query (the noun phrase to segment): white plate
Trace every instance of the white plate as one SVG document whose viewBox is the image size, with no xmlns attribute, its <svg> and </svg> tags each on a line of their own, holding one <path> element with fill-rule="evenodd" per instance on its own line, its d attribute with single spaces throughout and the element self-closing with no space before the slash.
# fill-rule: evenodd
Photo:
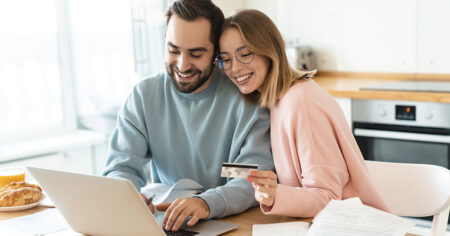
<svg viewBox="0 0 450 236">
<path fill-rule="evenodd" d="M 32 208 L 37 206 L 45 197 L 45 195 L 38 201 L 30 204 L 17 206 L 5 207 L 0 207 L 0 212 L 14 211 L 18 211 Z"/>
</svg>

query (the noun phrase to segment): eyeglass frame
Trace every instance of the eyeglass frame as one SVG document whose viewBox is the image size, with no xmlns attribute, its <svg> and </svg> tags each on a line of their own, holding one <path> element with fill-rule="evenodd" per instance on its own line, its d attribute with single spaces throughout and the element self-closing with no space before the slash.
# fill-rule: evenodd
<svg viewBox="0 0 450 236">
<path fill-rule="evenodd" d="M 235 50 L 235 56 L 234 56 L 236 60 L 237 61 L 242 64 L 248 64 L 252 62 L 254 58 L 255 54 L 256 53 L 252 51 L 246 46 L 242 46 Z M 233 60 L 231 60 L 232 57 L 230 56 L 230 64 L 229 68 L 225 69 L 225 68 L 223 65 L 223 60 L 221 56 L 222 53 L 219 53 L 215 59 L 214 62 L 214 64 L 224 71 L 226 71 L 232 68 L 233 62 Z M 242 62 L 239 58 L 243 57 L 241 56 L 237 56 L 239 55 L 237 54 L 243 50 L 246 49 L 248 50 L 251 57 L 248 62 Z M 225 53 L 228 54 L 230 53 Z"/>
</svg>

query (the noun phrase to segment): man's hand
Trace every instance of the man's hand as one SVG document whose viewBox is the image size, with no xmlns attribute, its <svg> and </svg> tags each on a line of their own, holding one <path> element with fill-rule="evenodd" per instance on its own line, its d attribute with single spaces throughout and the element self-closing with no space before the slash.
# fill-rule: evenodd
<svg viewBox="0 0 450 236">
<path fill-rule="evenodd" d="M 197 197 L 191 198 L 177 198 L 174 202 L 157 205 L 156 208 L 160 211 L 166 211 L 162 222 L 162 226 L 165 230 L 170 231 L 178 231 L 178 230 L 189 216 L 193 217 L 187 222 L 187 226 L 192 226 L 196 224 L 200 219 L 204 219 L 208 217 L 210 212 L 209 207 L 206 202 L 202 199 Z"/>
<path fill-rule="evenodd" d="M 148 207 L 151 211 L 153 214 L 154 212 L 154 207 L 152 203 L 150 203 L 149 202 Z M 142 198 L 145 203 L 147 202 L 147 198 L 144 194 L 140 193 L 141 198 Z"/>
</svg>

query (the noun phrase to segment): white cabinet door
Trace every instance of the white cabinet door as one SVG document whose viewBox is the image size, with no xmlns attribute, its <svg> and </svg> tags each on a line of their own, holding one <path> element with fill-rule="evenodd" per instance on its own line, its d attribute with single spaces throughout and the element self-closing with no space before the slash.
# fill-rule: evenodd
<svg viewBox="0 0 450 236">
<path fill-rule="evenodd" d="M 85 148 L 74 149 L 67 151 L 63 153 L 58 153 L 52 154 L 36 157 L 31 157 L 24 159 L 2 163 L 0 163 L 0 168 L 15 167 L 28 167 L 26 166 L 34 167 L 50 169 L 73 172 L 85 174 L 99 174 L 94 171 L 94 158 L 95 150 L 91 147 L 83 147 Z"/>
<path fill-rule="evenodd" d="M 63 169 L 61 170 L 67 171 L 85 174 L 92 174 L 94 173 L 93 168 L 93 151 L 91 147 L 84 147 L 86 148 L 81 148 L 68 151 L 64 153 L 62 158 L 63 160 Z"/>
<path fill-rule="evenodd" d="M 448 14 L 450 9 L 450 1 L 446 0 L 417 0 L 417 15 L 418 13 L 417 22 L 417 31 L 416 35 L 417 53 L 417 70 L 416 72 L 425 74 L 429 73 L 448 74 L 450 73 L 450 62 L 449 58 L 450 48 L 450 30 L 448 30 L 450 19 L 450 14 Z"/>
<path fill-rule="evenodd" d="M 108 144 L 104 144 L 106 145 L 99 145 L 95 146 L 94 150 L 94 154 L 93 159 L 94 160 L 93 164 L 93 168 L 94 174 L 99 175 L 102 173 L 105 167 L 107 157 L 108 153 L 108 148 L 109 148 Z"/>
<path fill-rule="evenodd" d="M 350 128 L 352 128 L 351 115 L 352 115 L 351 106 L 351 99 L 349 98 L 336 98 L 336 100 L 340 106 L 343 111 L 344 114 L 348 125 L 349 125 Z"/>
<path fill-rule="evenodd" d="M 62 154 L 50 154 L 52 155 L 48 155 L 37 157 L 33 157 L 25 159 L 14 161 L 4 163 L 0 164 L 0 168 L 13 167 L 27 167 L 25 166 L 44 168 L 59 170 L 63 169 L 63 161 Z"/>
<path fill-rule="evenodd" d="M 29 158 L 16 161 L 9 162 L 3 163 L 0 164 L 0 168 L 17 167 L 34 167 L 51 169 L 58 170 L 62 170 L 63 168 L 63 159 L 62 154 L 51 154 L 51 155 Z M 26 180 L 28 181 L 32 180 L 30 176 L 26 175 Z"/>
</svg>

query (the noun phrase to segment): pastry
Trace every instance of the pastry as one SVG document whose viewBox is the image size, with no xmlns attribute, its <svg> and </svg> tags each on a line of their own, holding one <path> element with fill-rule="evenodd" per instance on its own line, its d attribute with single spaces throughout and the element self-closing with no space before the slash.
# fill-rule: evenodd
<svg viewBox="0 0 450 236">
<path fill-rule="evenodd" d="M 29 187 L 22 187 L 20 188 L 11 190 L 7 190 L 8 192 L 0 198 L 0 207 L 18 206 L 33 203 L 39 201 L 42 197 L 43 195 L 41 191 L 35 188 Z"/>
<path fill-rule="evenodd" d="M 12 182 L 0 188 L 0 192 L 5 191 L 3 190 L 13 189 L 17 189 L 23 187 L 30 187 L 35 188 L 41 191 L 43 190 L 40 187 L 40 186 L 34 184 L 30 184 L 26 182 L 22 181 L 18 181 L 20 182 Z"/>
<path fill-rule="evenodd" d="M 42 190 L 38 185 L 26 183 L 26 182 L 21 181 L 19 182 L 13 182 L 0 188 L 0 207 L 4 207 L 17 206 L 33 203 L 39 201 L 43 197 Z"/>
</svg>

